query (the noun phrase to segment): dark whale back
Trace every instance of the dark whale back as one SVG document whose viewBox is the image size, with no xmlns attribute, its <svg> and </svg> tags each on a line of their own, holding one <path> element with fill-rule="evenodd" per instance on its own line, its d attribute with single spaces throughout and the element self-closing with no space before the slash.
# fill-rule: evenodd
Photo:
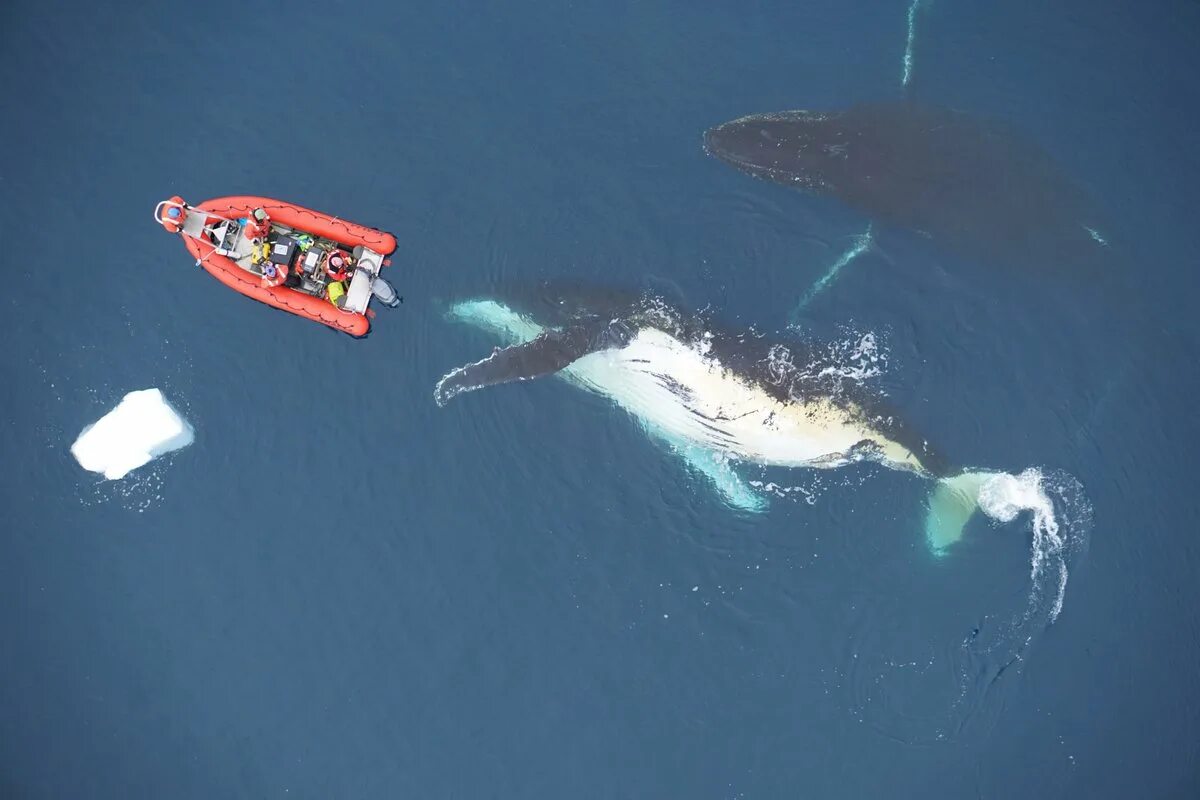
<svg viewBox="0 0 1200 800">
<path fill-rule="evenodd" d="M 882 222 L 922 233 L 957 254 L 992 264 L 1052 270 L 1063 268 L 1097 270 L 1111 269 L 1112 253 L 1104 238 L 1104 226 L 1093 203 L 1042 148 L 1004 124 L 944 108 L 903 101 L 859 105 L 834 113 L 801 111 L 751 115 L 710 129 L 704 139 L 709 153 L 756 177 L 829 195 Z"/>
</svg>

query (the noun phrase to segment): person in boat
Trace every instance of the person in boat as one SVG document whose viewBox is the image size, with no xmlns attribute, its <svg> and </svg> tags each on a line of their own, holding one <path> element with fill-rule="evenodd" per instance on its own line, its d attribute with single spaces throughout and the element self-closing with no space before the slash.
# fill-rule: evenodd
<svg viewBox="0 0 1200 800">
<path fill-rule="evenodd" d="M 269 233 L 270 227 L 270 219 L 263 208 L 256 208 L 251 212 L 249 217 L 244 220 L 243 224 L 246 237 L 251 240 L 264 241 Z"/>
<path fill-rule="evenodd" d="M 341 281 L 331 281 L 326 288 L 326 294 L 327 298 L 336 308 L 340 309 L 344 307 L 346 300 L 346 293 L 345 284 Z"/>
<path fill-rule="evenodd" d="M 282 264 L 276 264 L 268 260 L 261 265 L 262 273 L 261 284 L 263 288 L 272 288 L 282 285 L 288 277 L 288 270 L 286 265 Z"/>
<path fill-rule="evenodd" d="M 325 264 L 326 273 L 332 282 L 342 282 L 346 280 L 350 264 L 349 259 L 345 254 L 338 250 L 334 250 L 329 253 Z"/>
<path fill-rule="evenodd" d="M 172 205 L 167 210 L 167 216 L 169 224 L 174 226 L 171 232 L 178 232 L 182 230 L 183 224 L 187 217 L 187 213 L 182 207 Z"/>
</svg>

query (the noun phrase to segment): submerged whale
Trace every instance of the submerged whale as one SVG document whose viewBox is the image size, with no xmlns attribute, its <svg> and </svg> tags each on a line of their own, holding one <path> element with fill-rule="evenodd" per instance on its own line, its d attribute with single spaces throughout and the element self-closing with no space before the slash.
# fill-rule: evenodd
<svg viewBox="0 0 1200 800">
<path fill-rule="evenodd" d="M 936 553 L 959 539 L 964 525 L 976 510 L 980 488 L 995 473 L 954 471 L 874 393 L 822 366 L 816 350 L 801 343 L 779 344 L 754 336 L 725 333 L 697 316 L 686 315 L 653 297 L 608 292 L 592 293 L 546 288 L 535 301 L 518 302 L 487 297 L 455 303 L 448 316 L 494 334 L 506 344 L 484 358 L 451 371 L 435 386 L 435 400 L 441 407 L 463 392 L 557 373 L 579 387 L 608 397 L 634 417 L 648 433 L 665 442 L 716 485 L 728 503 L 748 511 L 765 507 L 763 496 L 739 478 L 729 461 L 781 467 L 835 468 L 866 459 L 936 481 L 925 526 L 928 543 Z"/>
<path fill-rule="evenodd" d="M 881 222 L 919 232 L 957 254 L 993 265 L 1102 270 L 1108 268 L 1109 248 L 1091 200 L 1057 166 L 1045 151 L 1002 125 L 948 109 L 901 101 L 858 105 L 839 112 L 791 111 L 750 115 L 712 127 L 702 137 L 707 153 L 755 177 L 833 197 Z"/>
</svg>

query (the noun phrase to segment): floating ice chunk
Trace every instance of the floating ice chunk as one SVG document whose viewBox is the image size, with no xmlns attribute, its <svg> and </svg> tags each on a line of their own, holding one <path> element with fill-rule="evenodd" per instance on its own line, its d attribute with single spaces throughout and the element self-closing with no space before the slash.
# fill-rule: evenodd
<svg viewBox="0 0 1200 800">
<path fill-rule="evenodd" d="M 96 422 L 83 429 L 71 448 L 72 453 L 82 467 L 90 471 L 103 473 L 106 479 L 115 480 L 123 477 L 129 472 L 166 453 L 189 445 L 194 439 L 193 430 L 187 421 L 175 411 L 157 388 L 129 392 L 115 408 Z"/>
</svg>

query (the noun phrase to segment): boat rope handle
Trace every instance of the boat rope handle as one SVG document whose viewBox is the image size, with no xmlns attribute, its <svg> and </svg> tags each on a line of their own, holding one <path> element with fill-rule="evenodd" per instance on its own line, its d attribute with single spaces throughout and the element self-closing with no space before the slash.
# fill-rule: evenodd
<svg viewBox="0 0 1200 800">
<path fill-rule="evenodd" d="M 181 208 L 186 210 L 186 204 L 176 203 L 168 200 L 166 201 L 160 201 L 155 207 L 153 214 L 155 222 L 159 224 L 164 224 L 164 221 L 162 217 L 163 208 L 167 206 Z M 182 224 L 173 220 L 171 221 L 181 225 Z"/>
</svg>

